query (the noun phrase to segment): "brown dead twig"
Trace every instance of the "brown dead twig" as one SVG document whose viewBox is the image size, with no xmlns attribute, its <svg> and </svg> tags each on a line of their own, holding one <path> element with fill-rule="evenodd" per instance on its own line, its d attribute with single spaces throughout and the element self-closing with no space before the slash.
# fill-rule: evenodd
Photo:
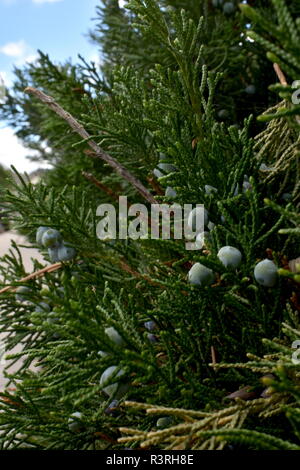
<svg viewBox="0 0 300 470">
<path fill-rule="evenodd" d="M 94 176 L 90 173 L 83 171 L 82 170 L 82 175 L 85 179 L 93 184 L 104 192 L 108 195 L 113 199 L 117 201 L 119 200 L 119 197 L 109 188 L 101 182 Z"/>
<path fill-rule="evenodd" d="M 71 114 L 66 111 L 51 97 L 39 90 L 32 87 L 26 87 L 25 92 L 34 96 L 51 109 L 59 116 L 67 122 L 68 124 L 78 135 L 84 139 L 94 152 L 96 157 L 104 161 L 112 167 L 119 175 L 130 183 L 143 197 L 145 199 L 152 204 L 157 204 L 156 200 L 148 190 L 141 182 L 116 160 L 101 148 L 96 143 L 85 129 Z M 94 157 L 92 153 L 90 157 Z"/>
<path fill-rule="evenodd" d="M 273 67 L 279 80 L 281 84 L 282 85 L 287 86 L 288 84 L 284 74 L 281 69 L 279 65 L 276 62 L 275 64 L 274 62 Z"/>
<path fill-rule="evenodd" d="M 33 279 L 39 278 L 44 276 L 45 273 L 50 273 L 58 270 L 62 265 L 63 264 L 59 262 L 48 266 L 40 270 L 30 274 L 18 281 L 21 284 Z M 17 288 L 16 286 L 8 286 L 0 290 L 0 295 L 6 292 L 11 291 L 15 292 Z"/>
</svg>

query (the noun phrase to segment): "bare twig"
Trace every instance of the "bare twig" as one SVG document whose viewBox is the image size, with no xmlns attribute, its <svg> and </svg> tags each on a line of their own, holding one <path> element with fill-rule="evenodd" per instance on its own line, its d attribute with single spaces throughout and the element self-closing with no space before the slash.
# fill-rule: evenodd
<svg viewBox="0 0 300 470">
<path fill-rule="evenodd" d="M 212 366 L 215 366 L 217 364 L 216 353 L 214 346 L 211 346 L 211 352 L 212 362 Z"/>
<path fill-rule="evenodd" d="M 277 76 L 279 80 L 282 85 L 287 86 L 288 84 L 286 80 L 285 76 L 282 71 L 280 67 L 277 63 L 274 63 L 273 66 Z"/>
<path fill-rule="evenodd" d="M 56 103 L 54 99 L 41 91 L 32 87 L 27 87 L 25 90 L 26 93 L 33 95 L 55 112 L 59 116 L 66 121 L 73 130 L 82 137 L 93 150 L 95 152 L 95 156 L 101 159 L 107 163 L 123 178 L 136 188 L 137 191 L 149 202 L 153 204 L 157 204 L 157 202 L 152 195 L 144 185 L 124 167 L 116 160 L 108 154 L 93 141 L 90 135 L 78 121 L 69 113 L 63 109 L 60 105 Z"/>
<path fill-rule="evenodd" d="M 25 277 L 18 281 L 20 283 L 24 283 L 32 279 L 38 278 L 43 276 L 46 273 L 50 273 L 55 271 L 59 269 L 62 265 L 63 264 L 59 262 L 48 266 Z M 0 290 L 0 294 L 2 294 L 8 291 L 14 291 L 18 288 L 15 286 L 8 286 Z"/>
<path fill-rule="evenodd" d="M 155 179 L 156 178 L 150 177 L 148 177 L 147 180 L 148 182 L 153 188 L 158 195 L 164 195 L 164 192 L 161 187 Z"/>
<path fill-rule="evenodd" d="M 82 174 L 84 178 L 92 183 L 107 194 L 113 199 L 117 201 L 118 201 L 119 198 L 118 197 L 113 191 L 102 183 L 95 177 L 90 173 L 82 171 Z"/>
</svg>

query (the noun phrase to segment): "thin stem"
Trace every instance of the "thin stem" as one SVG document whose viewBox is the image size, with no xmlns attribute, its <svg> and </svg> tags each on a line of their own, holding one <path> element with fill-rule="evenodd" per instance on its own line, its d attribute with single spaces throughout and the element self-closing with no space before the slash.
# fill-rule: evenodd
<svg viewBox="0 0 300 470">
<path fill-rule="evenodd" d="M 20 283 L 24 283 L 32 279 L 38 278 L 43 276 L 46 273 L 50 273 L 55 271 L 59 269 L 62 265 L 63 264 L 59 262 L 51 265 L 49 265 L 42 269 L 33 273 L 23 278 L 18 281 Z M 15 286 L 8 286 L 0 290 L 0 294 L 2 294 L 8 291 L 14 291 L 18 288 Z"/>
<path fill-rule="evenodd" d="M 157 202 L 152 195 L 143 184 L 116 160 L 99 147 L 82 125 L 69 113 L 63 109 L 60 105 L 56 103 L 54 99 L 41 91 L 32 87 L 27 87 L 25 90 L 26 93 L 33 95 L 55 112 L 58 115 L 67 122 L 72 129 L 84 139 L 87 140 L 87 144 L 92 148 L 95 153 L 95 156 L 101 159 L 107 163 L 123 178 L 127 180 L 130 184 L 134 186 L 143 197 L 145 199 L 152 204 L 157 204 Z"/>
<path fill-rule="evenodd" d="M 273 66 L 279 80 L 281 84 L 282 85 L 287 86 L 288 84 L 286 80 L 285 76 L 280 67 L 277 63 L 274 63 Z"/>
<path fill-rule="evenodd" d="M 82 176 L 87 180 L 94 184 L 97 187 L 103 191 L 115 200 L 118 201 L 119 199 L 119 197 L 109 188 L 102 183 L 90 173 L 82 171 Z"/>
</svg>

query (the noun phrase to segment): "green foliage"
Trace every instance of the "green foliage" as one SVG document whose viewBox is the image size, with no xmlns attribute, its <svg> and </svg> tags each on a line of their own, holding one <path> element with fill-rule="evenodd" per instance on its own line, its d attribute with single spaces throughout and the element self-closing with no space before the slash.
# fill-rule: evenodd
<svg viewBox="0 0 300 470">
<path fill-rule="evenodd" d="M 277 64 L 288 74 L 291 80 L 297 81 L 300 72 L 299 63 L 300 26 L 299 17 L 293 17 L 285 1 L 283 0 L 271 0 L 277 15 L 277 25 L 267 19 L 261 14 L 253 8 L 248 5 L 240 5 L 241 10 L 251 21 L 254 26 L 259 25 L 263 30 L 262 34 L 258 33 L 253 30 L 248 32 L 248 37 L 263 46 L 267 53 L 268 59 Z M 276 113 L 265 113 L 257 118 L 261 121 L 267 121 L 282 117 L 289 118 L 290 123 L 299 131 L 299 120 L 294 118 L 295 115 L 299 115 L 300 109 L 299 104 L 295 103 L 291 104 L 293 94 L 295 94 L 295 89 L 300 87 L 290 85 L 286 84 L 278 84 L 270 86 L 270 90 L 277 92 L 286 101 L 282 107 L 276 109 Z M 300 9 L 300 2 L 292 2 L 292 6 L 296 11 L 299 16 Z M 295 98 L 299 98 L 297 93 Z"/>
<path fill-rule="evenodd" d="M 264 128 L 252 118 L 269 107 L 269 113 L 277 109 L 267 90 L 273 79 L 258 40 L 251 44 L 244 36 L 245 17 L 237 9 L 232 17 L 213 7 L 211 2 L 131 0 L 125 12 L 115 1 L 105 1 L 97 10 L 99 22 L 91 35 L 105 54 L 102 70 L 80 58 L 80 64 L 56 64 L 42 52 L 37 63 L 16 71 L 16 82 L 1 115 L 13 122 L 25 144 L 39 152 L 39 159 L 49 161 L 53 167 L 35 186 L 23 176 L 5 194 L 4 208 L 15 228 L 26 234 L 31 246 L 36 246 L 36 230 L 43 225 L 58 230 L 67 244 L 76 249 L 77 256 L 69 262 L 47 266 L 35 262 L 33 275 L 27 275 L 17 245 L 1 260 L 0 271 L 4 290 L 0 295 L 1 314 L 0 323 L 9 357 L 7 365 L 21 359 L 15 372 L 6 371 L 8 385 L 0 403 L 0 447 L 6 449 L 29 447 L 40 449 L 119 449 L 123 445 L 168 448 L 224 449 L 233 441 L 245 449 L 299 449 L 299 366 L 291 361 L 291 343 L 299 337 L 299 286 L 297 274 L 287 270 L 289 261 L 299 256 L 299 177 L 298 132 L 290 119 L 273 120 Z M 96 209 L 103 201 L 115 204 L 119 195 L 127 195 L 129 203 L 144 202 L 131 186 L 91 152 L 51 109 L 24 93 L 25 86 L 39 87 L 79 120 L 97 144 L 127 168 L 149 189 L 158 202 L 174 202 L 166 192 L 167 186 L 176 190 L 176 203 L 205 204 L 211 224 L 210 238 L 201 251 L 187 251 L 183 240 L 98 240 Z M 100 376 L 111 365 L 124 372 L 117 380 L 130 385 L 126 393 L 111 410 L 112 397 L 108 397 L 104 389 L 116 381 L 116 376 L 100 386 Z M 274 259 L 281 275 L 272 289 L 261 286 L 254 279 L 255 264 L 265 258 Z M 280 26 L 268 30 L 288 53 L 296 40 L 278 33 L 283 24 L 293 30 L 294 20 L 280 2 L 274 2 L 276 8 L 269 15 L 278 15 Z M 193 286 L 187 282 L 189 269 L 198 261 L 215 272 L 215 282 L 209 286 Z M 236 270 L 226 269 L 216 255 L 224 245 L 235 246 L 242 254 L 242 263 Z M 241 399 L 228 406 L 228 393 L 245 385 L 255 392 L 255 400 Z M 152 174 L 162 157 L 176 169 L 157 179 Z M 170 428 L 154 431 L 158 415 L 175 417 Z M 261 375 L 272 374 L 270 396 L 264 397 Z M 69 419 L 74 412 L 82 413 L 77 432 L 71 429 Z M 124 341 L 117 345 L 104 331 L 112 326 Z M 243 9 L 263 29 L 268 25 L 260 14 Z M 254 83 L 258 90 L 253 99 L 246 95 L 245 86 Z M 150 337 L 144 322 L 154 321 L 156 326 Z M 38 246 L 46 260 L 49 265 L 48 251 Z M 205 185 L 218 189 L 208 194 Z M 22 351 L 10 354 L 17 344 Z M 289 202 L 282 197 L 290 193 Z"/>
</svg>

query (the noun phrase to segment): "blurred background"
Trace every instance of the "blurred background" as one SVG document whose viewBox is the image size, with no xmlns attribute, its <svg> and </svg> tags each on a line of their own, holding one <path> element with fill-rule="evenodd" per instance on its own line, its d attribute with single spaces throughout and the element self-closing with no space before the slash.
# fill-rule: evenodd
<svg viewBox="0 0 300 470">
<path fill-rule="evenodd" d="M 69 59 L 76 63 L 79 54 L 90 60 L 98 62 L 98 54 L 96 46 L 91 43 L 87 35 L 88 31 L 91 26 L 91 21 L 95 15 L 95 6 L 99 4 L 99 0 L 0 0 L 0 16 L 1 20 L 0 37 L 0 81 L 10 88 L 14 80 L 14 68 L 19 67 L 26 63 L 33 63 L 37 58 L 37 50 L 46 51 L 55 62 L 63 62 Z M 21 172 L 33 172 L 42 166 L 36 162 L 32 162 L 26 157 L 34 154 L 32 150 L 25 149 L 15 136 L 13 130 L 4 122 L 0 122 L 0 165 L 8 168 L 13 165 Z"/>
<path fill-rule="evenodd" d="M 77 61 L 78 54 L 82 55 L 89 61 L 99 62 L 99 56 L 96 46 L 91 43 L 87 35 L 92 20 L 95 15 L 95 6 L 100 4 L 99 0 L 0 0 L 0 16 L 1 20 L 0 35 L 0 106 L 5 98 L 4 88 L 12 88 L 14 80 L 14 68 L 36 61 L 38 55 L 37 51 L 47 52 L 54 62 Z M 31 159 L 34 155 L 34 151 L 25 147 L 15 135 L 16 129 L 12 129 L 6 121 L 0 121 L 0 258 L 8 253 L 12 240 L 19 245 L 27 244 L 25 238 L 11 230 L 1 217 L 1 191 L 9 185 L 9 179 L 14 177 L 10 169 L 12 164 L 21 173 L 27 172 L 32 182 L 37 181 L 42 173 L 47 169 L 47 165 Z M 45 262 L 39 252 L 32 248 L 20 248 L 26 272 L 32 271 L 32 258 Z M 0 336 L 0 390 L 4 388 L 5 380 L 1 372 L 4 365 L 2 355 Z"/>
<path fill-rule="evenodd" d="M 34 62 L 38 56 L 38 51 L 47 52 L 54 62 L 64 62 L 68 60 L 76 62 L 79 54 L 92 61 L 99 63 L 99 55 L 95 46 L 88 37 L 88 31 L 95 15 L 95 7 L 100 4 L 99 0 L 0 0 L 0 16 L 1 20 L 0 37 L 0 106 L 5 98 L 5 88 L 11 89 L 14 81 L 14 71 L 23 65 Z M 48 165 L 34 160 L 34 150 L 26 148 L 15 135 L 16 130 L 9 126 L 8 122 L 0 121 L 0 257 L 6 253 L 12 239 L 20 239 L 16 234 L 7 231 L 9 227 L 1 220 L 1 190 L 9 184 L 6 178 L 13 177 L 10 168 L 12 164 L 20 173 L 27 172 L 33 182 L 37 180 Z M 25 250 L 25 262 L 29 264 L 32 253 Z"/>
</svg>

